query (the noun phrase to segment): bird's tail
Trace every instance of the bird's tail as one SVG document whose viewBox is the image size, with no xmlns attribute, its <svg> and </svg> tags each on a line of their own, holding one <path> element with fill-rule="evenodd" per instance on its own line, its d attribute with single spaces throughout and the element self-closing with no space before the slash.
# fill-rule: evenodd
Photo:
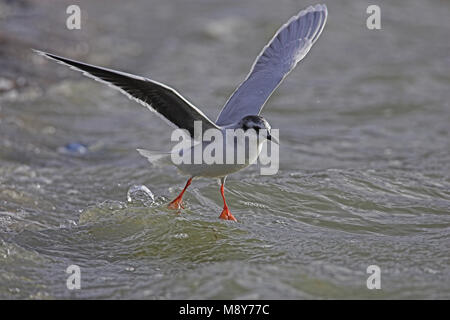
<svg viewBox="0 0 450 320">
<path fill-rule="evenodd" d="M 159 166 L 168 165 L 172 164 L 171 159 L 171 153 L 169 152 L 163 152 L 151 151 L 143 149 L 138 149 L 136 150 L 140 153 L 139 154 L 148 159 L 149 162 L 156 166 Z"/>
</svg>

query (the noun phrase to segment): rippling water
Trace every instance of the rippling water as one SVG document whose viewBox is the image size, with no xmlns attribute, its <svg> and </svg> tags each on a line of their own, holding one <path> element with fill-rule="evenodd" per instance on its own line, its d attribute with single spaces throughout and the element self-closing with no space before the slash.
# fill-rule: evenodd
<svg viewBox="0 0 450 320">
<path fill-rule="evenodd" d="M 280 128 L 280 170 L 276 176 L 260 176 L 257 165 L 229 177 L 226 187 L 227 199 L 238 224 L 217 219 L 222 205 L 217 181 L 203 179 L 195 181 L 185 196 L 186 208 L 180 215 L 166 209 L 166 203 L 180 191 L 186 180 L 173 169 L 152 167 L 134 150 L 138 147 L 164 151 L 170 143 L 169 127 L 157 117 L 114 91 L 30 54 L 30 46 L 149 77 L 172 85 L 213 118 L 247 71 L 259 51 L 279 25 L 309 3 L 289 1 L 176 1 L 138 1 L 132 6 L 114 0 L 109 8 L 81 0 L 81 11 L 87 14 L 80 31 L 64 30 L 66 0 L 47 8 L 47 2 L 16 6 L 1 4 L 8 9 L 1 19 L 3 38 L 17 40 L 6 56 L 0 55 L 7 79 L 26 81 L 28 85 L 0 93 L 0 298 L 251 298 L 450 298 L 450 143 L 449 66 L 450 4 L 442 1 L 401 1 L 381 4 L 382 30 L 376 31 L 365 28 L 366 4 L 355 1 L 334 1 L 329 3 L 329 21 L 317 45 L 270 99 L 263 114 L 274 128 Z M 81 290 L 67 291 L 65 269 L 73 263 L 81 267 Z M 376 264 L 381 270 L 381 290 L 367 290 L 367 266 Z M 146 185 L 155 199 L 143 193 L 126 198 L 133 185 Z M 87 148 L 79 154 L 76 145 Z M 63 150 L 71 142 L 72 152 Z"/>
</svg>

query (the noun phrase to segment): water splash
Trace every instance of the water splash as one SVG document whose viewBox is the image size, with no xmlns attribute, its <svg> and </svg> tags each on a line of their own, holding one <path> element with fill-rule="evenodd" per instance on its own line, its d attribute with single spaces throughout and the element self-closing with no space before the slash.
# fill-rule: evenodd
<svg viewBox="0 0 450 320">
<path fill-rule="evenodd" d="M 127 193 L 127 200 L 129 203 L 136 202 L 140 202 L 145 205 L 151 204 L 155 201 L 155 197 L 154 195 L 149 188 L 144 185 L 132 185 L 134 186 L 130 187 Z"/>
</svg>

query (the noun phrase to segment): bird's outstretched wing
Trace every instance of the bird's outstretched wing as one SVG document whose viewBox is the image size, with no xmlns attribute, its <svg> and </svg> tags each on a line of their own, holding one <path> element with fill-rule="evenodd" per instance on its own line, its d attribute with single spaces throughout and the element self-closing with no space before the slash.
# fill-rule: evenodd
<svg viewBox="0 0 450 320">
<path fill-rule="evenodd" d="M 239 86 L 226 103 L 218 117 L 216 124 L 222 126 L 234 123 L 247 115 L 255 115 L 259 114 L 267 100 L 288 73 L 295 67 L 298 62 L 304 58 L 323 30 L 327 17 L 327 6 L 318 4 L 301 11 L 280 28 L 272 39 L 263 49 L 256 59 L 246 79 Z"/>
<path fill-rule="evenodd" d="M 118 90 L 132 99 L 145 106 L 152 111 L 157 113 L 165 120 L 179 128 L 188 130 L 191 136 L 195 139 L 202 138 L 194 135 L 194 121 L 202 121 L 202 131 L 211 128 L 218 128 L 209 118 L 172 88 L 168 86 L 146 78 L 122 72 L 87 64 L 55 55 L 37 50 L 33 50 L 38 54 L 62 64 L 69 66 L 70 68 L 83 73 L 84 75 L 106 84 Z M 200 131 L 196 133 L 202 134 Z"/>
</svg>

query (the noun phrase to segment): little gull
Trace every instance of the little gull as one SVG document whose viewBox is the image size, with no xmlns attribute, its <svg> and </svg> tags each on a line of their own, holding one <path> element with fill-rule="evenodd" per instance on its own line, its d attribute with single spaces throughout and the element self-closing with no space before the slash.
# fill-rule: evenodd
<svg viewBox="0 0 450 320">
<path fill-rule="evenodd" d="M 321 34 L 327 19 L 327 9 L 325 5 L 318 4 L 302 10 L 279 29 L 274 36 L 257 57 L 248 75 L 233 93 L 224 106 L 215 122 L 211 120 L 199 109 L 180 95 L 177 91 L 166 85 L 147 78 L 84 63 L 41 51 L 33 50 L 40 55 L 68 66 L 84 75 L 111 86 L 159 115 L 170 123 L 181 129 L 186 129 L 193 141 L 200 141 L 203 149 L 209 144 L 201 141 L 202 136 L 194 128 L 194 123 L 201 123 L 202 129 L 218 129 L 224 137 L 225 151 L 230 143 L 233 152 L 237 150 L 236 139 L 225 139 L 225 131 L 229 129 L 233 130 L 240 129 L 244 131 L 251 129 L 254 133 L 265 132 L 264 140 L 258 138 L 256 152 L 249 152 L 248 146 L 245 149 L 245 159 L 243 163 L 230 164 L 226 163 L 198 164 L 181 163 L 177 164 L 170 160 L 174 152 L 194 154 L 193 147 L 164 153 L 138 149 L 139 153 L 155 164 L 170 163 L 176 166 L 181 173 L 190 176 L 181 193 L 167 206 L 172 209 L 178 209 L 183 208 L 182 199 L 184 193 L 194 178 L 199 177 L 220 178 L 220 190 L 223 200 L 224 206 L 219 218 L 227 220 L 237 221 L 229 210 L 224 196 L 224 186 L 227 175 L 243 169 L 256 161 L 261 151 L 262 145 L 267 139 L 279 143 L 270 133 L 271 129 L 269 124 L 260 114 L 264 105 L 274 91 L 299 61 L 303 59 Z"/>
</svg>

